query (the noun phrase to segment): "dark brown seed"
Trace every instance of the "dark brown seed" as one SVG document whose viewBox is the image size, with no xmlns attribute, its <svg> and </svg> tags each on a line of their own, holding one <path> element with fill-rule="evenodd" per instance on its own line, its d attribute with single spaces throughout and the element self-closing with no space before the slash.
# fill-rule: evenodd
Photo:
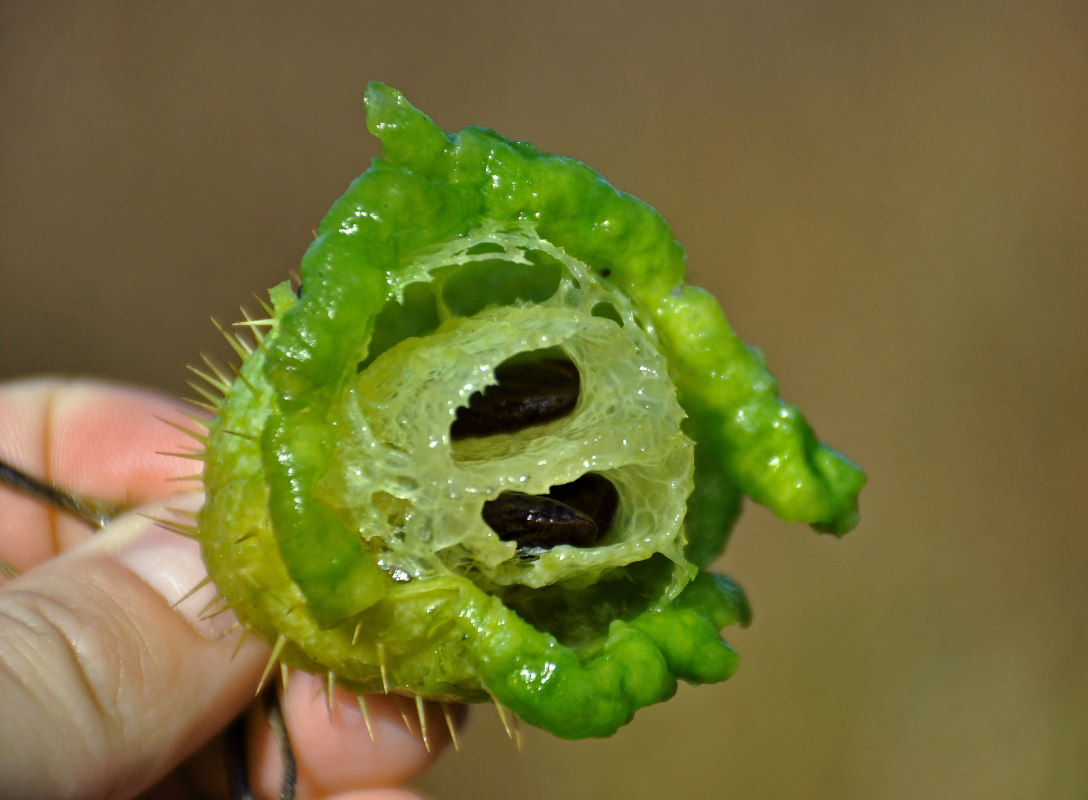
<svg viewBox="0 0 1088 800">
<path fill-rule="evenodd" d="M 593 546 L 597 538 L 598 529 L 591 517 L 563 503 L 542 495 L 533 495 L 516 492 L 507 492 L 484 504 L 483 519 L 499 536 L 503 541 L 515 541 L 520 549 L 549 549 L 561 544 L 568 544 L 579 547 Z"/>
<path fill-rule="evenodd" d="M 592 547 L 609 528 L 618 504 L 618 494 L 614 486 L 604 477 L 590 473 L 571 483 L 552 487 L 547 495 L 534 495 L 517 492 L 506 492 L 484 504 L 482 516 L 485 522 L 505 541 L 516 541 L 519 550 L 548 549 L 563 544 L 579 547 Z"/>
<path fill-rule="evenodd" d="M 560 418 L 571 412 L 577 403 L 580 381 L 577 370 L 571 362 L 557 359 L 548 359 L 537 363 L 500 365 L 495 371 L 498 383 L 472 395 L 467 406 L 460 407 L 450 430 L 452 440 L 515 432 Z"/>
<path fill-rule="evenodd" d="M 619 497 L 618 492 L 612 483 L 600 474 L 588 473 L 568 484 L 552 486 L 547 496 L 571 507 L 591 517 L 601 535 L 609 529 L 618 506 Z"/>
</svg>

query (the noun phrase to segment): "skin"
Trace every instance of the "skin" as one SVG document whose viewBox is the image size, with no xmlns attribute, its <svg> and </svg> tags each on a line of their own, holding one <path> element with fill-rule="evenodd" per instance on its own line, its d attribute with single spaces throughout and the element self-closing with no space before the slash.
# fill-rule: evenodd
<svg viewBox="0 0 1088 800">
<path fill-rule="evenodd" d="M 4 797 L 228 797 L 221 730 L 248 707 L 250 778 L 256 797 L 276 797 L 280 786 L 279 754 L 269 730 L 252 700 L 269 652 L 252 636 L 239 646 L 229 613 L 198 621 L 206 596 L 173 605 L 204 573 L 195 544 L 136 513 L 122 515 L 95 536 L 85 523 L 0 486 L 0 554 L 22 574 L 0 586 L 0 694 L 5 735 L 0 760 Z M 75 492 L 132 507 L 152 516 L 170 517 L 170 507 L 198 508 L 201 495 L 177 493 L 194 485 L 169 481 L 194 471 L 193 463 L 155 453 L 187 448 L 186 438 L 161 420 L 184 422 L 180 404 L 136 389 L 82 381 L 43 379 L 0 384 L 0 458 Z M 329 701 L 310 675 L 292 675 L 283 704 L 300 776 L 296 797 L 407 800 L 418 796 L 400 786 L 431 763 L 449 739 L 440 711 L 430 710 L 430 751 L 406 728 L 393 698 L 376 697 L 366 700 L 376 742 L 371 740 L 354 695 L 337 691 Z"/>
<path fill-rule="evenodd" d="M 382 141 L 382 153 L 332 206 L 299 264 L 303 291 L 273 286 L 257 348 L 239 343 L 239 379 L 209 377 L 208 401 L 218 410 L 206 440 L 204 475 L 209 499 L 198 521 L 209 570 L 241 620 L 271 643 L 281 659 L 363 692 L 386 687 L 434 699 L 499 702 L 527 722 L 569 739 L 611 735 L 640 708 L 672 696 L 678 679 L 701 685 L 732 676 L 737 658 L 720 637 L 720 627 L 748 619 L 737 587 L 704 571 L 722 550 L 743 493 L 785 518 L 840 535 L 854 526 L 863 474 L 853 463 L 817 439 L 797 409 L 781 401 L 760 353 L 740 342 L 713 296 L 683 283 L 684 255 L 664 220 L 646 203 L 617 190 L 585 165 L 475 126 L 448 134 L 391 87 L 371 82 L 366 91 L 367 126 Z M 539 407 L 548 428 L 535 438 L 515 413 L 512 438 L 487 439 L 507 428 L 502 363 L 551 358 L 569 359 L 580 379 L 576 411 L 556 417 L 549 386 L 570 382 L 509 375 L 509 383 L 548 388 Z M 580 477 L 579 469 L 601 473 L 619 492 L 619 518 L 597 547 L 594 515 L 547 493 Z"/>
</svg>

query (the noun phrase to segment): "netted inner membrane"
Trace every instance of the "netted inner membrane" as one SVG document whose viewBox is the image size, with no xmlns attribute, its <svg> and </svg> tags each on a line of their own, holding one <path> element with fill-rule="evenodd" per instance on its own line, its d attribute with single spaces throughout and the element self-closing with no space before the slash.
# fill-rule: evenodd
<svg viewBox="0 0 1088 800">
<path fill-rule="evenodd" d="M 686 574 L 675 585 L 678 592 L 690 569 L 682 554 L 684 503 L 691 490 L 693 447 L 680 430 L 682 416 L 663 358 L 623 297 L 607 289 L 587 267 L 560 250 L 520 230 L 483 230 L 416 260 L 379 319 L 377 338 L 344 392 L 335 424 L 338 449 L 334 467 L 322 482 L 322 501 L 363 538 L 389 574 L 401 580 L 447 573 L 468 577 L 483 590 L 502 595 L 515 586 L 538 588 L 561 583 L 566 592 L 590 585 L 612 570 L 661 554 Z M 614 484 L 620 499 L 611 525 L 594 547 L 557 546 L 527 559 L 518 554 L 515 542 L 502 541 L 481 518 L 484 503 L 510 491 L 537 495 L 593 472 Z M 581 383 L 575 408 L 560 418 L 513 432 L 451 440 L 449 427 L 473 394 L 497 382 L 496 368 L 505 362 L 558 357 L 572 362 Z"/>
</svg>

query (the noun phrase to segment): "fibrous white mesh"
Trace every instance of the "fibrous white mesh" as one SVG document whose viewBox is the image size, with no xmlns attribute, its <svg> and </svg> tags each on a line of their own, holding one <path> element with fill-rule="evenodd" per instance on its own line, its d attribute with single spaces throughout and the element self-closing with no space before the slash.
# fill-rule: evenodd
<svg viewBox="0 0 1088 800">
<path fill-rule="evenodd" d="M 395 291 L 399 298 L 410 281 L 429 281 L 436 299 L 439 323 L 434 332 L 395 343 L 371 361 L 351 380 L 333 428 L 338 445 L 336 463 L 322 485 L 323 500 L 354 528 L 387 568 L 407 578 L 449 571 L 468 576 L 484 589 L 519 584 L 535 588 L 560 582 L 572 586 L 594 582 L 606 570 L 661 554 L 683 565 L 683 514 L 692 483 L 692 444 L 680 431 L 682 416 L 664 360 L 622 296 L 609 290 L 585 265 L 532 234 L 531 229 L 499 230 L 482 230 L 415 261 Z M 519 557 L 514 542 L 504 542 L 481 520 L 482 505 L 505 490 L 544 494 L 554 485 L 568 483 L 588 472 L 603 474 L 619 489 L 620 503 L 613 525 L 598 546 L 583 549 L 561 544 L 531 560 Z M 576 409 L 565 417 L 520 431 L 452 442 L 448 432 L 457 410 L 472 394 L 496 382 L 495 368 L 509 358 L 543 352 L 564 354 L 578 369 L 582 384 Z M 496 302 L 509 302 L 519 290 L 502 270 L 543 260 L 559 265 L 553 287 L 537 283 L 523 290 L 537 298 L 488 307 L 487 285 L 476 287 L 481 296 L 465 298 L 471 292 L 457 266 L 480 263 L 495 273 Z M 473 301 L 483 309 L 468 317 L 453 315 L 449 306 Z"/>
</svg>

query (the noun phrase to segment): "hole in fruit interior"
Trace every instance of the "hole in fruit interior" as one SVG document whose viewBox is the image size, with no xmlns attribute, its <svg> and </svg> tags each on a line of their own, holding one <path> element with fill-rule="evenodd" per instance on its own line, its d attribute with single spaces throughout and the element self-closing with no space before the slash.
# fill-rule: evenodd
<svg viewBox="0 0 1088 800">
<path fill-rule="evenodd" d="M 659 553 L 647 560 L 612 569 L 588 587 L 573 588 L 560 584 L 537 588 L 516 585 L 496 594 L 504 603 L 537 630 L 554 635 L 561 643 L 574 649 L 582 656 L 596 651 L 612 623 L 617 619 L 630 620 L 652 606 L 673 577 L 674 565 Z"/>
<path fill-rule="evenodd" d="M 602 301 L 594 305 L 591 312 L 593 316 L 609 319 L 622 327 L 624 323 L 622 318 L 612 303 Z"/>
<path fill-rule="evenodd" d="M 552 296 L 558 288 L 563 268 L 556 260 L 543 257 L 530 259 L 531 263 L 520 263 L 501 258 L 472 261 L 454 268 L 442 276 L 441 301 L 451 315 L 469 317 L 488 307 L 542 302 Z"/>
<path fill-rule="evenodd" d="M 497 366 L 494 374 L 499 382 L 471 395 L 466 406 L 459 407 L 450 429 L 451 440 L 484 437 L 502 433 L 514 433 L 564 417 L 576 407 L 580 390 L 580 376 L 574 364 L 563 356 L 561 350 L 549 349 L 513 357 Z"/>
<path fill-rule="evenodd" d="M 434 331 L 440 323 L 436 302 L 432 288 L 426 283 L 419 282 L 405 285 L 402 304 L 395 301 L 388 302 L 376 318 L 373 334 L 366 359 L 358 365 L 359 372 L 370 364 L 379 355 L 409 337 L 426 335 Z"/>
<path fill-rule="evenodd" d="M 481 242 L 464 251 L 468 255 L 477 255 L 491 253 L 500 253 L 505 252 L 506 247 L 496 242 Z"/>
<path fill-rule="evenodd" d="M 565 270 L 559 262 L 545 254 L 535 251 L 524 253 L 528 263 L 521 263 L 505 258 L 487 258 L 487 253 L 505 250 L 501 245 L 486 242 L 475 245 L 467 252 L 476 259 L 466 263 L 439 267 L 430 272 L 430 280 L 420 280 L 403 286 L 402 301 L 390 300 L 378 314 L 366 357 L 357 365 L 357 371 L 363 371 L 381 354 L 407 338 L 430 334 L 449 316 L 471 316 L 488 307 L 543 302 L 556 293 Z"/>
<path fill-rule="evenodd" d="M 608 479 L 595 473 L 588 473 L 572 482 L 551 487 L 547 494 L 535 495 L 518 492 L 505 492 L 484 504 L 482 513 L 485 523 L 504 541 L 516 541 L 519 555 L 534 556 L 562 544 L 585 548 L 595 546 L 611 525 L 619 500 L 618 492 Z"/>
</svg>

